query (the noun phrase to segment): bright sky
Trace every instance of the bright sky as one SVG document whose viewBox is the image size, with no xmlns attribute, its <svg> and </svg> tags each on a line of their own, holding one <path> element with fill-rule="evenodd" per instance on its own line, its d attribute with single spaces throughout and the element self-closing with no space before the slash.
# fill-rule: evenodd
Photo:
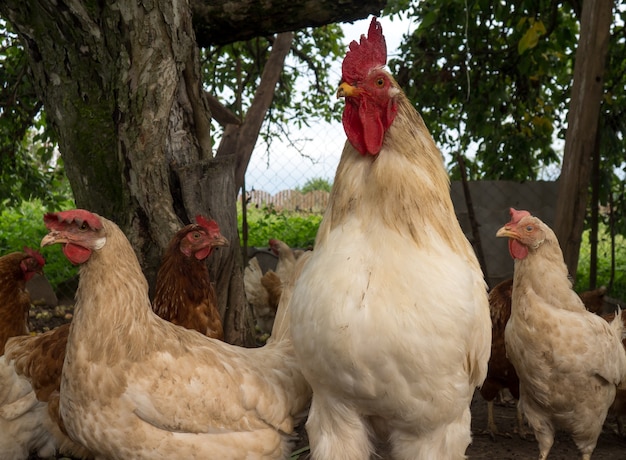
<svg viewBox="0 0 626 460">
<path fill-rule="evenodd" d="M 323 178 L 332 182 L 345 140 L 345 134 L 340 122 L 330 124 L 320 121 L 293 135 L 292 138 L 307 139 L 298 146 L 302 149 L 303 155 L 291 146 L 274 141 L 269 158 L 266 152 L 266 147 L 262 140 L 258 142 L 246 174 L 246 188 L 265 191 L 274 194 L 279 191 L 290 189 L 304 185 L 308 179 Z M 408 20 L 379 18 L 386 40 L 389 59 L 397 54 L 403 35 L 412 31 L 416 27 Z M 371 18 L 343 25 L 346 51 L 350 42 L 359 39 L 362 34 L 367 34 Z M 333 81 L 339 81 L 341 74 L 341 62 L 337 62 L 335 66 L 336 77 Z"/>
</svg>

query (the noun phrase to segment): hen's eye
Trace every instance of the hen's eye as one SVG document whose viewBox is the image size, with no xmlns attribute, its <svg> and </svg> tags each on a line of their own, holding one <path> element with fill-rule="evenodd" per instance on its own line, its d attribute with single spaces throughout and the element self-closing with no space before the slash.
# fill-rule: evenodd
<svg viewBox="0 0 626 460">
<path fill-rule="evenodd" d="M 532 232 L 533 230 L 533 226 L 529 225 L 527 226 L 525 227 L 527 228 L 525 228 L 527 232 Z"/>
<path fill-rule="evenodd" d="M 378 80 L 377 78 L 376 85 L 380 87 L 384 86 L 384 80 L 383 78 L 379 78 Z"/>
<path fill-rule="evenodd" d="M 82 231 L 84 231 L 88 229 L 88 224 L 85 222 L 84 222 L 80 225 L 79 229 Z"/>
<path fill-rule="evenodd" d="M 193 238 L 195 239 L 199 239 L 201 236 L 199 232 L 194 232 L 193 234 Z"/>
</svg>

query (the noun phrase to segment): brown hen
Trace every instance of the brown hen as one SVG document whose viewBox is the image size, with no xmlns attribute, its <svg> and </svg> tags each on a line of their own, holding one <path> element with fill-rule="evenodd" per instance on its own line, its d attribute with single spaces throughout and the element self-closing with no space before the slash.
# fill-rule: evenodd
<svg viewBox="0 0 626 460">
<path fill-rule="evenodd" d="M 5 343 L 10 337 L 28 334 L 28 314 L 31 304 L 31 299 L 25 284 L 37 273 L 41 274 L 45 261 L 41 254 L 25 246 L 22 252 L 14 252 L 0 257 L 0 355 L 4 354 Z"/>
<path fill-rule="evenodd" d="M 196 330 L 206 336 L 223 340 L 224 336 L 222 321 L 218 308 L 216 292 L 210 278 L 206 260 L 215 247 L 228 245 L 228 241 L 220 232 L 219 226 L 214 220 L 208 221 L 202 216 L 196 216 L 197 224 L 191 224 L 178 231 L 171 241 L 165 253 L 157 276 L 155 296 L 152 306 L 155 313 L 164 319 L 188 329 Z"/>
<path fill-rule="evenodd" d="M 488 365 L 487 376 L 480 390 L 481 396 L 487 401 L 488 413 L 488 424 L 487 431 L 493 437 L 500 433 L 495 422 L 494 413 L 494 400 L 504 389 L 508 389 L 513 397 L 517 400 L 519 399 L 519 380 L 514 367 L 508 359 L 506 355 L 504 332 L 506 325 L 511 313 L 511 299 L 513 280 L 509 279 L 500 283 L 489 291 L 489 301 L 492 324 L 492 338 L 491 353 Z M 520 414 L 518 410 L 518 428 L 521 434 L 522 425 Z"/>
<path fill-rule="evenodd" d="M 619 436 L 626 437 L 626 425 L 624 421 L 626 417 L 626 382 L 617 387 L 614 401 L 609 410 L 609 414 L 616 418 Z M 613 321 L 617 312 L 613 312 L 609 313 L 603 314 L 600 316 L 608 322 Z M 623 311 L 619 310 L 620 315 L 623 323 L 626 329 L 626 317 Z M 626 338 L 622 337 L 622 343 L 626 350 Z"/>
</svg>

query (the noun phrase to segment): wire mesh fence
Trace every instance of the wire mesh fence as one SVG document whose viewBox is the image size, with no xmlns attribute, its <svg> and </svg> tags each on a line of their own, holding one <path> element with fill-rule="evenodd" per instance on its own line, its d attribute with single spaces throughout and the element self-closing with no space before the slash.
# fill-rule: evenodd
<svg viewBox="0 0 626 460">
<path fill-rule="evenodd" d="M 309 129 L 305 136 L 311 140 L 302 142 L 297 149 L 287 145 L 274 145 L 273 150 L 268 153 L 267 146 L 261 145 L 254 154 L 246 175 L 248 205 L 260 209 L 267 207 L 276 212 L 286 211 L 321 216 L 328 203 L 330 193 L 320 190 L 313 190 L 306 193 L 300 191 L 311 179 L 320 178 L 332 183 L 346 137 L 339 122 L 338 126 L 323 124 Z M 513 275 L 513 262 L 509 255 L 506 241 L 495 237 L 496 230 L 509 220 L 508 208 L 526 209 L 540 218 L 550 226 L 554 224 L 554 213 L 557 200 L 557 184 L 553 181 L 544 181 L 519 183 L 506 181 L 478 181 L 469 183 L 469 197 L 460 182 L 451 182 L 451 193 L 458 219 L 466 235 L 484 261 L 486 279 L 490 287 Z M 622 300 L 626 300 L 621 293 L 626 292 L 626 245 L 620 236 L 614 242 L 609 231 L 600 231 L 599 236 L 598 267 L 597 286 L 610 285 Z M 56 295 L 60 303 L 72 303 L 77 280 L 71 279 L 57 288 Z M 588 237 L 585 233 L 581 253 L 581 264 L 587 272 L 590 261 Z M 467 205 L 470 197 L 478 231 L 474 231 Z M 46 302 L 51 305 L 55 300 L 48 291 Z M 603 208 L 602 213 L 611 212 Z"/>
<path fill-rule="evenodd" d="M 542 181 L 519 183 L 508 181 L 478 181 L 469 183 L 469 197 L 459 182 L 451 183 L 451 193 L 457 216 L 466 235 L 475 248 L 481 252 L 485 265 L 486 277 L 490 286 L 513 275 L 513 262 L 509 255 L 506 241 L 495 237 L 496 230 L 509 220 L 508 208 L 526 209 L 553 227 L 558 188 L 556 181 Z M 301 147 L 300 152 L 290 151 L 288 144 L 270 152 L 254 152 L 259 157 L 264 157 L 264 161 L 251 162 L 246 176 L 247 192 L 250 203 L 259 209 L 265 206 L 281 211 L 324 212 L 328 198 L 328 193 L 319 191 L 302 194 L 298 191 L 311 179 L 320 178 L 333 182 L 335 172 L 345 141 L 345 135 L 339 122 L 336 126 L 324 124 L 310 128 L 311 142 Z M 600 232 L 598 256 L 600 260 L 597 285 L 611 285 L 619 292 L 626 292 L 626 247 L 618 237 L 617 243 L 611 241 L 610 232 Z M 588 250 L 588 233 L 585 233 L 581 251 L 581 262 L 583 266 L 589 263 Z M 467 207 L 468 197 L 472 202 L 478 232 L 473 232 Z M 290 158 L 291 163 L 286 163 L 285 158 Z M 603 208 L 604 213 L 611 211 Z"/>
</svg>

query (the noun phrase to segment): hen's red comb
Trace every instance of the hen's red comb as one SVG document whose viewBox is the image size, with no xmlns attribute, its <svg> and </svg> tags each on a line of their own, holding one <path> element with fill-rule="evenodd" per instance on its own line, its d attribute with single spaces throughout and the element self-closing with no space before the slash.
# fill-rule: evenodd
<svg viewBox="0 0 626 460">
<path fill-rule="evenodd" d="M 204 216 L 200 215 L 196 215 L 196 220 L 197 224 L 204 228 L 210 234 L 215 234 L 220 232 L 219 226 L 215 220 L 207 220 Z"/>
<path fill-rule="evenodd" d="M 342 76 L 343 80 L 351 84 L 355 81 L 364 79 L 369 71 L 374 67 L 381 67 L 386 64 L 387 56 L 386 42 L 382 32 L 382 27 L 375 16 L 373 17 L 368 32 L 368 36 L 361 35 L 360 42 L 352 41 L 349 46 L 349 50 L 344 59 L 342 65 Z"/>
<path fill-rule="evenodd" d="M 64 224 L 70 224 L 75 222 L 81 225 L 85 222 L 92 230 L 98 230 L 102 228 L 102 223 L 96 215 L 86 210 L 80 209 L 74 209 L 53 213 L 48 213 L 44 215 L 44 225 L 50 230 L 58 230 L 64 227 Z"/>
<path fill-rule="evenodd" d="M 45 260 L 41 254 L 37 251 L 26 246 L 23 247 L 23 252 L 35 259 L 39 265 L 43 267 L 45 264 Z"/>
<path fill-rule="evenodd" d="M 523 218 L 531 215 L 528 211 L 522 210 L 517 210 L 511 207 L 509 211 L 511 216 L 511 223 L 517 223 Z"/>
</svg>

